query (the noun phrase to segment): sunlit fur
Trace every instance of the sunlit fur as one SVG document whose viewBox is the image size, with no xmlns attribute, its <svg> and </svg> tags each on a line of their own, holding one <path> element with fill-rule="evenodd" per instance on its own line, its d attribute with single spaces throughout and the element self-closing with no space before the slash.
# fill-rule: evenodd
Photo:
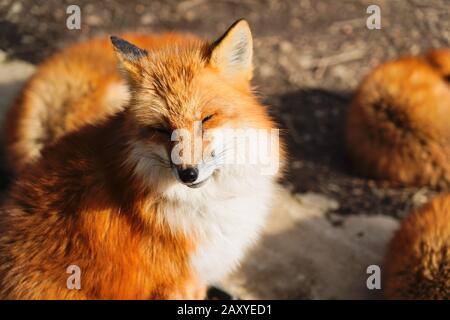
<svg viewBox="0 0 450 320">
<path fill-rule="evenodd" d="M 129 98 L 129 92 L 122 77 L 117 71 L 117 59 L 109 39 L 104 37 L 71 46 L 59 52 L 41 64 L 22 90 L 6 117 L 4 135 L 8 161 L 11 168 L 17 172 L 39 156 L 40 152 L 44 146 L 54 141 L 65 133 L 75 130 L 88 123 L 93 123 L 120 110 Z M 189 39 L 194 39 L 193 36 L 177 34 L 128 34 L 123 36 L 141 47 L 157 49 Z"/>
<path fill-rule="evenodd" d="M 219 280 L 236 266 L 250 244 L 254 241 L 270 207 L 277 175 L 261 175 L 259 165 L 218 165 L 205 185 L 196 189 L 190 188 L 178 181 L 170 168 L 169 153 L 172 143 L 169 138 L 148 128 L 165 126 L 171 129 L 191 128 L 192 123 L 212 114 L 213 118 L 204 124 L 204 129 L 237 128 L 276 128 L 265 108 L 255 98 L 250 85 L 250 65 L 243 71 L 224 72 L 225 63 L 209 60 L 215 49 L 225 50 L 228 46 L 210 45 L 193 37 L 173 35 L 122 35 L 125 39 L 147 50 L 149 55 L 131 66 L 122 60 L 121 67 L 130 86 L 129 91 L 119 87 L 126 84 L 114 68 L 116 64 L 112 48 L 105 39 L 94 40 L 65 50 L 42 65 L 23 91 L 11 114 L 16 118 L 9 125 L 9 158 L 20 174 L 12 189 L 0 216 L 0 297 L 15 299 L 143 299 L 202 298 L 206 284 Z M 67 290 L 65 269 L 73 263 L 81 268 L 81 290 Z M 118 100 L 130 102 L 111 106 L 102 102 L 111 98 L 111 87 L 118 93 L 127 93 Z M 243 34 L 251 34 L 244 20 L 233 27 Z M 283 159 L 282 149 L 272 151 L 273 160 Z M 79 104 L 93 113 L 88 114 L 76 112 Z M 236 33 L 232 30 L 222 41 Z M 39 113 L 41 117 L 33 117 L 33 112 Z M 206 143 L 213 147 L 216 141 Z"/>
<path fill-rule="evenodd" d="M 388 299 L 450 299 L 450 195 L 444 195 L 434 199 L 423 207 L 412 212 L 402 223 L 391 242 L 385 261 L 384 274 L 385 294 Z"/>
<path fill-rule="evenodd" d="M 450 185 L 450 120 L 450 85 L 443 75 L 445 70 L 444 64 L 433 63 L 429 61 L 445 61 L 444 56 L 449 57 L 449 51 L 442 50 L 431 52 L 427 59 L 420 57 L 408 57 L 385 63 L 377 67 L 365 78 L 355 94 L 347 115 L 346 134 L 347 150 L 354 167 L 360 173 L 373 178 L 388 180 L 400 185 L 435 186 L 446 188 Z"/>
</svg>

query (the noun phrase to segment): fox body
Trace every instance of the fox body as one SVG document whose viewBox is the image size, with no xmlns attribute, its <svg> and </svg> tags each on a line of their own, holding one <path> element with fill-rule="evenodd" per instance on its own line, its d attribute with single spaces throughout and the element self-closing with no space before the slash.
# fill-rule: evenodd
<svg viewBox="0 0 450 320">
<path fill-rule="evenodd" d="M 423 207 L 411 213 L 403 222 L 391 242 L 385 262 L 385 294 L 387 298 L 394 299 L 450 299 L 450 195 L 438 196 Z"/>
<path fill-rule="evenodd" d="M 450 69 L 450 50 L 432 50 L 424 57 L 406 57 L 380 65 L 371 72 L 362 83 L 355 94 L 347 115 L 346 136 L 348 153 L 356 169 L 361 173 L 370 177 L 388 180 L 401 185 L 424 185 L 448 187 L 450 183 L 450 115 L 450 88 L 446 76 Z"/>
<path fill-rule="evenodd" d="M 173 34 L 163 35 L 123 35 L 128 41 L 113 36 L 113 46 L 105 39 L 98 39 L 66 49 L 43 64 L 25 87 L 10 113 L 7 133 L 10 162 L 19 174 L 0 215 L 0 297 L 15 299 L 153 299 L 202 298 L 205 286 L 221 279 L 237 265 L 247 248 L 256 238 L 270 207 L 277 174 L 262 174 L 260 164 L 218 162 L 228 152 L 241 153 L 240 149 L 221 143 L 215 134 L 207 141 L 202 141 L 202 147 L 207 151 L 199 161 L 198 155 L 173 163 L 171 154 L 175 146 L 170 133 L 180 128 L 200 137 L 204 131 L 220 132 L 226 129 L 244 128 L 268 130 L 277 128 L 251 90 L 252 62 L 252 40 L 248 24 L 241 19 L 214 43 L 208 43 L 191 36 Z M 77 265 L 81 271 L 81 290 L 69 290 L 66 285 L 68 275 L 65 271 L 69 265 Z M 283 151 L 280 145 L 269 154 L 276 163 L 283 160 Z M 116 71 L 117 59 L 120 63 L 121 74 Z M 195 123 L 201 123 L 200 132 Z"/>
</svg>

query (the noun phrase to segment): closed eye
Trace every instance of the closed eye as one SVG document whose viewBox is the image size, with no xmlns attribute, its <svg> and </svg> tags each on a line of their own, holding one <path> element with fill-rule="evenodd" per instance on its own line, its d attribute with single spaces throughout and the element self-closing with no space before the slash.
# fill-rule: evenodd
<svg viewBox="0 0 450 320">
<path fill-rule="evenodd" d="M 212 114 L 213 115 L 206 116 L 206 117 L 202 119 L 202 122 L 203 124 L 208 121 L 212 118 L 213 118 L 214 115 Z"/>
<path fill-rule="evenodd" d="M 152 136 L 156 134 L 159 134 L 165 136 L 170 136 L 171 133 L 170 130 L 166 129 L 167 128 L 159 127 L 148 126 L 146 127 L 141 129 L 141 132 L 142 136 L 147 138 Z"/>
<path fill-rule="evenodd" d="M 169 130 L 165 128 L 161 128 L 157 127 L 158 128 L 153 128 L 154 131 L 160 134 L 166 135 L 170 135 L 170 131 Z"/>
</svg>

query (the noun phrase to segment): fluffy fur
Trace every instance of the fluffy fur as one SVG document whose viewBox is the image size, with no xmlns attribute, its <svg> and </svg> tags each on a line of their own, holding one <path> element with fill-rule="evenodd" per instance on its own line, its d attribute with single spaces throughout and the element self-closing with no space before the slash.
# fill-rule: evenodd
<svg viewBox="0 0 450 320">
<path fill-rule="evenodd" d="M 6 116 L 5 121 L 4 140 L 6 147 L 7 159 L 11 169 L 18 172 L 29 163 L 38 158 L 43 147 L 55 141 L 64 134 L 78 129 L 87 124 L 95 123 L 122 109 L 130 97 L 129 91 L 123 78 L 117 70 L 117 59 L 109 39 L 105 38 L 98 38 L 69 47 L 57 53 L 41 64 L 34 75 L 27 82 Z M 137 45 L 155 50 L 171 45 L 176 46 L 178 43 L 196 39 L 192 36 L 177 34 L 139 34 L 135 33 L 122 35 Z"/>
<path fill-rule="evenodd" d="M 9 155 L 21 175 L 12 188 L 0 218 L 0 297 L 14 299 L 146 299 L 203 298 L 205 285 L 220 279 L 235 267 L 250 244 L 255 240 L 270 206 L 277 175 L 263 175 L 258 165 L 219 164 L 216 160 L 233 149 L 214 140 L 203 143 L 215 152 L 207 158 L 205 166 L 214 168 L 203 187 L 193 189 L 179 182 L 170 163 L 170 154 L 173 144 L 163 129 L 193 128 L 193 122 L 205 120 L 204 129 L 247 128 L 272 129 L 276 126 L 251 91 L 251 35 L 246 21 L 239 21 L 230 28 L 224 36 L 212 44 L 201 41 L 191 36 L 173 35 L 124 35 L 127 40 L 147 51 L 145 55 L 133 55 L 139 51 L 116 39 L 116 49 L 126 81 L 116 72 L 112 47 L 102 38 L 67 49 L 44 64 L 23 91 L 12 111 L 16 118 L 9 126 Z M 66 267 L 72 263 L 81 267 L 81 290 L 66 289 Z M 129 92 L 129 96 L 112 106 L 104 101 L 111 101 L 114 92 Z M 274 161 L 283 159 L 282 146 L 271 153 Z M 79 117 L 77 101 L 81 102 L 90 113 Z M 111 88 L 126 83 L 130 90 L 110 92 Z M 41 113 L 41 117 L 30 116 L 32 112 Z M 58 93 L 62 94 L 53 100 L 42 97 L 54 97 Z"/>
<path fill-rule="evenodd" d="M 367 76 L 356 92 L 347 115 L 346 134 L 347 150 L 354 166 L 360 173 L 373 178 L 388 180 L 400 185 L 426 185 L 447 188 L 450 183 L 450 124 L 450 87 L 443 76 L 445 72 L 444 64 L 438 64 L 437 61 L 443 61 L 449 57 L 448 50 L 431 51 L 427 59 L 419 57 L 407 57 L 380 65 Z M 436 61 L 432 65 L 430 61 Z"/>
<path fill-rule="evenodd" d="M 386 297 L 390 299 L 450 299 L 450 195 L 437 197 L 423 207 L 411 213 L 403 222 L 392 240 L 385 260 L 384 277 Z"/>
</svg>

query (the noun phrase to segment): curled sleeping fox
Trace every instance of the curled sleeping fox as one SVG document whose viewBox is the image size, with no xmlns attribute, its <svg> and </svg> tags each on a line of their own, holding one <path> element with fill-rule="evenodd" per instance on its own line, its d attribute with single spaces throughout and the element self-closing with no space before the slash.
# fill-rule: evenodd
<svg viewBox="0 0 450 320">
<path fill-rule="evenodd" d="M 450 49 L 433 49 L 423 56 L 405 57 L 379 65 L 364 79 L 354 95 L 347 116 L 345 137 L 349 157 L 358 173 L 373 178 L 389 181 L 401 186 L 428 186 L 445 189 L 450 187 L 450 110 L 450 85 L 448 81 L 450 73 Z"/>
</svg>

